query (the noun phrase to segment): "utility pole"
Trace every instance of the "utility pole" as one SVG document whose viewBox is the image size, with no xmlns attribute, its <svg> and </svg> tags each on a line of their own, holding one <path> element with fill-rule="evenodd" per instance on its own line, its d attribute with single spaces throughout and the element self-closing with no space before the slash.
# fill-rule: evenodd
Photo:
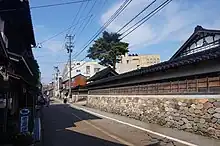
<svg viewBox="0 0 220 146">
<path fill-rule="evenodd" d="M 54 66 L 55 74 L 55 79 L 57 83 L 57 87 L 56 87 L 57 89 L 58 96 L 59 96 L 59 92 L 60 94 L 59 89 L 59 70 L 58 66 Z M 55 85 L 56 86 L 56 83 Z"/>
<path fill-rule="evenodd" d="M 53 87 L 52 97 L 55 97 L 55 85 L 54 85 L 56 77 L 55 78 L 55 74 L 52 74 L 53 78 L 52 79 L 52 89 Z"/>
<path fill-rule="evenodd" d="M 67 35 L 66 37 L 67 41 L 65 45 L 65 46 L 67 50 L 68 55 L 69 53 L 69 98 L 72 98 L 71 87 L 71 81 L 72 83 L 71 78 L 71 69 L 72 71 L 71 66 L 71 54 L 73 50 L 71 49 L 74 47 L 73 42 L 74 36 L 70 35 Z"/>
</svg>

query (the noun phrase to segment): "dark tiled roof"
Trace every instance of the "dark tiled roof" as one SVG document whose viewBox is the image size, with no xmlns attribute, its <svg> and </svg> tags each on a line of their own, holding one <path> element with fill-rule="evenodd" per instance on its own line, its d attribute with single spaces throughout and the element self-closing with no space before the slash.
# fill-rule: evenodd
<svg viewBox="0 0 220 146">
<path fill-rule="evenodd" d="M 106 77 L 108 74 L 112 74 L 112 76 L 115 76 L 119 74 L 115 71 L 115 70 L 110 67 L 108 67 L 98 72 L 90 78 L 89 77 L 88 81 L 92 81 L 99 80 Z"/>
<path fill-rule="evenodd" d="M 162 71 L 170 69 L 188 65 L 195 64 L 203 61 L 210 60 L 218 58 L 220 58 L 220 47 L 216 47 L 216 48 L 211 49 L 200 52 L 186 56 L 173 60 L 166 61 L 161 63 L 157 64 L 147 67 L 142 68 L 137 70 L 132 71 L 122 74 L 116 76 L 103 79 L 93 82 L 87 85 L 89 86 L 108 82 L 120 79 L 137 76 L 149 73 L 155 72 Z"/>
<path fill-rule="evenodd" d="M 29 2 L 28 0 L 24 0 L 23 2 L 20 0 L 4 0 L 2 1 L 0 0 L 0 10 L 9 9 L 16 9 L 21 11 L 5 11 L 1 12 L 1 15 L 4 20 L 11 21 L 11 19 L 15 19 L 12 21 L 16 23 L 14 25 L 18 27 L 19 24 L 20 28 L 21 29 L 22 29 L 24 34 L 21 34 L 25 36 L 27 42 L 31 45 L 36 46 L 36 44 L 34 34 L 33 25 L 31 15 L 30 7 Z"/>
</svg>

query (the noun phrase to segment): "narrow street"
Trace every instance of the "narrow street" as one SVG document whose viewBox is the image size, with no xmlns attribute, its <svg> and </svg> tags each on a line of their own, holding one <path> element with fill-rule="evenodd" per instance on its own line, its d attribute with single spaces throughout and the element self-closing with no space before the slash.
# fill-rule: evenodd
<svg viewBox="0 0 220 146">
<path fill-rule="evenodd" d="M 107 119 L 102 119 L 100 118 L 85 112 L 57 102 L 53 100 L 51 104 L 48 108 L 46 106 L 43 111 L 44 115 L 43 116 L 44 120 L 43 121 L 43 137 L 42 146 L 62 146 L 60 145 L 68 146 L 73 145 L 86 146 L 90 145 L 99 146 L 115 146 L 132 145 L 130 146 L 136 145 L 140 146 L 151 145 L 155 145 L 159 141 L 159 137 L 156 138 L 151 136 L 145 132 L 122 124 L 111 121 Z M 170 146 L 177 144 L 165 139 L 165 142 L 161 142 L 160 144 Z"/>
<path fill-rule="evenodd" d="M 99 118 L 81 111 L 72 108 L 62 104 L 54 103 L 48 108 L 44 108 L 44 120 L 43 127 L 44 125 L 43 141 L 43 145 L 46 146 L 59 146 L 63 145 L 67 146 L 74 145 L 95 145 L 99 146 L 104 145 L 109 145 L 122 146 L 123 144 L 107 135 L 88 124 L 90 122 L 84 122 L 84 120 L 87 121 L 94 120 Z"/>
</svg>

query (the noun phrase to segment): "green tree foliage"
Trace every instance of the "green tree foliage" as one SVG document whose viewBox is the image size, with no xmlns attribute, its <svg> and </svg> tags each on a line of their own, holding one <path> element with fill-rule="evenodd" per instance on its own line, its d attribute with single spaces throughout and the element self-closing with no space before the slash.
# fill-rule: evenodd
<svg viewBox="0 0 220 146">
<path fill-rule="evenodd" d="M 99 60 L 100 65 L 109 66 L 113 67 L 114 70 L 115 68 L 115 64 L 119 62 L 119 58 L 121 55 L 125 55 L 128 51 L 129 53 L 128 46 L 130 44 L 123 42 L 122 43 L 119 37 L 121 36 L 121 35 L 117 33 L 109 33 L 105 31 L 102 36 L 103 37 L 98 38 L 93 45 L 89 48 L 87 57 L 91 58 L 89 59 Z"/>
</svg>

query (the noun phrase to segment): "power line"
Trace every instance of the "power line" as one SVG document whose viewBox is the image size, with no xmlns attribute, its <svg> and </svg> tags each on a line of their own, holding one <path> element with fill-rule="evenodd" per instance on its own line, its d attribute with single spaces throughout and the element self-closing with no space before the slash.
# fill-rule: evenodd
<svg viewBox="0 0 220 146">
<path fill-rule="evenodd" d="M 84 3 L 81 3 L 81 4 L 76 14 L 71 23 L 72 27 L 73 25 L 76 26 L 74 27 L 72 31 L 74 31 L 79 22 L 80 18 L 80 16 L 77 23 L 74 22 L 77 20 L 75 19 L 77 19 L 80 12 L 82 8 Z M 65 41 L 66 37 L 65 36 L 62 44 L 62 48 L 58 51 L 61 51 L 65 49 L 64 46 L 65 48 Z M 66 34 L 67 37 L 69 33 L 70 35 L 71 33 L 70 34 L 71 29 L 70 28 Z M 87 3 L 85 7 L 87 7 L 89 1 L 87 1 Z M 59 55 L 58 58 L 60 57 Z M 76 24 L 75 25 L 74 24 L 75 23 Z"/>
<path fill-rule="evenodd" d="M 41 8 L 50 7 L 59 6 L 73 4 L 77 3 L 81 3 L 90 1 L 92 0 L 79 0 L 77 1 L 71 1 L 73 2 L 69 1 L 71 2 L 66 2 L 53 4 L 43 5 L 30 7 L 30 9 L 34 9 Z"/>
<path fill-rule="evenodd" d="M 83 29 L 81 30 L 78 37 L 77 38 L 79 39 L 82 33 L 89 24 L 90 23 L 95 19 L 95 15 L 94 14 L 92 18 L 91 16 L 91 22 L 89 19 Z M 103 4 L 102 4 L 100 12 L 103 12 L 101 11 L 105 8 L 104 7 L 108 0 L 103 0 L 105 1 L 101 0 L 99 1 L 103 1 Z M 75 56 L 77 53 L 77 52 L 73 55 Z"/>
<path fill-rule="evenodd" d="M 79 34 L 77 38 L 79 39 L 82 33 L 88 25 L 93 15 L 91 15 L 86 23 L 78 34 Z M 77 33 L 76 32 L 76 34 L 77 34 Z"/>
<path fill-rule="evenodd" d="M 134 20 L 139 16 L 145 11 L 153 4 L 157 1 L 155 0 L 153 1 L 148 5 L 134 17 L 121 28 L 116 32 L 118 33 L 127 26 Z"/>
<path fill-rule="evenodd" d="M 83 27 L 83 23 L 81 26 L 81 27 L 80 26 L 77 32 L 76 31 L 76 36 L 78 32 L 79 33 L 78 39 L 80 35 L 84 30 L 90 21 L 91 20 L 91 16 Z M 92 6 L 89 11 L 88 10 L 87 16 L 87 18 L 92 11 L 97 1 L 98 0 L 95 0 Z M 81 30 L 80 33 L 79 32 L 80 28 Z M 92 15 L 93 15 L 93 14 L 92 13 Z M 82 30 L 81 28 L 82 27 Z"/>
<path fill-rule="evenodd" d="M 79 14 L 82 8 L 84 3 L 81 3 L 81 4 L 77 12 L 77 13 L 72 21 L 71 25 L 73 25 Z M 72 31 L 74 31 L 76 27 L 74 27 Z M 69 30 L 67 34 L 69 34 L 71 30 Z M 76 24 L 78 24 L 77 22 Z M 87 2 L 88 4 L 88 1 Z M 64 39 L 64 41 L 65 41 L 65 40 Z"/>
<path fill-rule="evenodd" d="M 58 62 L 38 62 L 41 64 L 65 64 L 67 62 L 65 61 L 62 61 Z"/>
<path fill-rule="evenodd" d="M 104 0 L 103 4 L 102 5 L 100 11 L 101 12 L 102 12 L 104 8 L 106 3 L 107 3 L 108 0 Z M 95 18 L 95 17 L 94 15 L 91 21 L 92 22 Z M 103 0 L 99 0 L 102 1 L 103 1 Z"/>
<path fill-rule="evenodd" d="M 62 31 L 59 32 L 45 40 L 44 40 L 37 44 L 41 46 L 42 44 L 48 41 L 49 41 L 54 38 L 62 34 L 71 29 L 71 28 L 77 25 L 77 24 L 74 25 L 72 22 L 71 26 L 70 26 Z M 62 49 L 57 50 L 60 51 L 61 51 L 65 49 L 64 47 L 65 43 L 65 39 L 64 37 L 63 43 L 61 44 L 63 44 L 61 48 Z M 91 20 L 90 19 L 90 17 L 93 17 L 91 16 L 93 15 L 89 16 L 89 18 L 86 18 L 86 16 L 83 20 L 82 18 L 83 21 L 87 19 Z M 38 56 L 35 58 L 42 57 L 46 57 L 44 56 Z"/>
<path fill-rule="evenodd" d="M 74 24 L 75 28 L 74 26 L 73 31 L 74 31 L 76 27 L 78 24 L 79 23 L 75 23 L 75 26 L 74 23 L 78 16 L 82 8 L 84 3 L 81 3 L 81 4 L 76 14 L 71 23 L 72 27 Z M 64 48 L 65 46 L 65 41 L 66 37 L 64 37 L 62 48 L 58 51 L 60 51 L 66 49 Z M 69 29 L 66 35 L 66 36 L 70 33 L 71 29 Z M 87 1 L 87 5 L 88 3 L 90 1 Z M 79 18 L 78 21 L 80 18 L 79 16 Z M 59 57 L 59 56 L 58 55 L 58 57 Z"/>
<path fill-rule="evenodd" d="M 89 1 L 93 1 L 91 0 L 79 0 L 77 1 L 73 1 L 60 3 L 50 4 L 44 5 L 34 6 L 30 7 L 30 9 L 34 9 L 45 8 L 59 6 L 68 5 L 72 4 L 83 3 Z M 7 9 L 3 10 L 5 9 L 0 10 L 0 12 L 6 12 L 13 11 L 22 10 L 26 8 L 21 8 L 15 9 L 17 8 L 13 9 Z"/>
<path fill-rule="evenodd" d="M 91 16 L 91 22 L 89 19 L 86 24 L 80 32 L 77 38 L 79 39 L 82 33 L 89 24 L 90 23 L 94 20 L 96 16 L 94 14 L 92 18 Z M 104 2 L 102 3 L 104 4 L 102 4 L 100 12 L 103 12 L 101 11 L 105 8 L 104 7 L 108 0 L 99 0 Z M 77 53 L 77 52 L 73 55 L 75 56 Z"/>
<path fill-rule="evenodd" d="M 92 6 L 89 11 L 88 10 L 87 16 L 91 13 L 97 1 L 98 0 L 95 0 Z M 83 22 L 82 24 L 79 28 L 76 33 L 77 34 L 82 27 L 84 28 L 86 27 L 83 27 Z M 87 24 L 89 22 L 88 20 Z M 86 23 L 85 26 L 87 25 Z M 90 19 L 91 19 L 91 18 L 90 17 Z"/>
<path fill-rule="evenodd" d="M 89 2 L 87 2 L 83 10 L 81 11 L 84 12 L 88 6 Z M 82 26 L 83 25 L 85 21 L 83 21 L 80 26 L 81 28 Z M 88 16 L 89 15 L 85 16 L 88 17 Z M 81 15 L 80 14 L 80 16 L 81 16 Z M 72 31 L 72 33 L 73 33 L 73 32 Z"/>
<path fill-rule="evenodd" d="M 94 40 L 98 37 L 101 32 L 102 34 L 103 29 L 104 31 L 106 27 L 107 28 L 115 19 L 116 18 L 120 15 L 123 10 L 130 4 L 132 0 L 126 0 L 116 11 L 108 20 L 96 33 L 97 34 L 94 34 L 92 38 L 87 42 L 89 43 L 85 43 L 88 45 L 84 45 L 84 46 L 80 52 L 76 54 L 76 57 L 80 55 Z"/>
<path fill-rule="evenodd" d="M 73 27 L 77 25 L 75 24 L 76 25 L 72 25 L 67 28 L 63 30 L 48 38 L 44 40 L 39 43 L 41 45 L 46 42 L 64 33 L 69 30 Z M 87 18 L 82 19 L 85 20 L 89 18 Z M 89 19 L 91 17 L 90 15 Z"/>
<path fill-rule="evenodd" d="M 80 65 L 75 67 L 76 66 L 71 67 L 71 72 L 73 69 L 77 69 L 81 67 L 87 63 L 88 62 L 85 62 Z M 68 71 L 62 76 L 66 76 L 70 71 Z M 81 60 L 80 61 L 80 62 L 84 61 L 87 57 L 86 57 Z"/>
<path fill-rule="evenodd" d="M 56 34 L 41 42 L 38 44 L 42 45 L 42 43 L 44 43 L 60 35 L 64 33 L 73 27 L 74 26 L 72 26 L 68 27 L 69 28 L 62 30 L 64 31 L 60 31 L 60 32 Z"/>
<path fill-rule="evenodd" d="M 119 39 L 121 39 L 125 38 L 127 36 L 143 24 L 156 14 L 167 5 L 173 0 L 167 0 L 164 2 L 155 9 L 152 11 L 146 16 L 132 26 L 130 27 L 121 34 L 124 35 L 124 36 Z M 130 30 L 131 29 L 133 30 Z M 126 33 L 127 32 L 129 33 Z"/>
</svg>

